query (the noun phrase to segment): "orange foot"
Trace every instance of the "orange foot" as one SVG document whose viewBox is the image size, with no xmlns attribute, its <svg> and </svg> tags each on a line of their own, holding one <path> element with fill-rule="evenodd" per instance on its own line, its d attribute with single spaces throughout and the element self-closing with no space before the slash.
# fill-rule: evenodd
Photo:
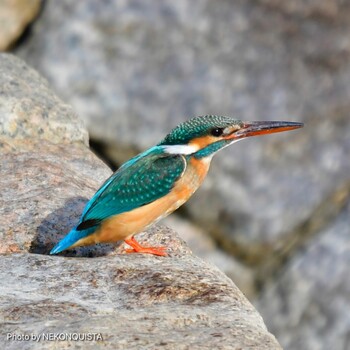
<svg viewBox="0 0 350 350">
<path fill-rule="evenodd" d="M 166 251 L 165 253 L 166 247 L 144 247 L 139 244 L 135 239 L 136 238 L 132 237 L 128 239 L 123 240 L 134 249 L 126 249 L 125 252 L 128 253 L 146 253 L 155 255 L 160 256 L 167 256 L 167 255 Z"/>
</svg>

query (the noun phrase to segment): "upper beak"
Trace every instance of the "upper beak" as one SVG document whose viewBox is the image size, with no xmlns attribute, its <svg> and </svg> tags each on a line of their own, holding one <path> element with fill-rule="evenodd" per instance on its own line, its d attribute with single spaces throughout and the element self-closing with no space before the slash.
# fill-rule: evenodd
<svg viewBox="0 0 350 350">
<path fill-rule="evenodd" d="M 261 121 L 257 122 L 243 122 L 243 126 L 239 130 L 232 134 L 232 138 L 237 139 L 253 136 L 268 134 L 281 132 L 291 130 L 297 129 L 303 127 L 303 123 L 296 122 L 274 121 Z"/>
</svg>

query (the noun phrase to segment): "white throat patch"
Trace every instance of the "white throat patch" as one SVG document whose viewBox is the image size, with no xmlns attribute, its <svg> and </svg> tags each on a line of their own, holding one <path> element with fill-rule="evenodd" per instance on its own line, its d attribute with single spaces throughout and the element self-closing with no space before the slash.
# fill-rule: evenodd
<svg viewBox="0 0 350 350">
<path fill-rule="evenodd" d="M 168 153 L 169 154 L 177 154 L 188 155 L 194 153 L 199 150 L 199 147 L 194 145 L 165 145 L 164 147 L 163 145 L 164 152 Z"/>
<path fill-rule="evenodd" d="M 200 147 L 196 145 L 164 145 L 166 146 L 162 146 L 164 151 L 165 152 L 169 154 L 176 154 L 187 155 L 192 154 L 200 150 Z M 213 155 L 219 151 L 231 145 L 232 144 L 244 139 L 244 138 L 240 139 L 233 140 L 213 154 Z"/>
</svg>

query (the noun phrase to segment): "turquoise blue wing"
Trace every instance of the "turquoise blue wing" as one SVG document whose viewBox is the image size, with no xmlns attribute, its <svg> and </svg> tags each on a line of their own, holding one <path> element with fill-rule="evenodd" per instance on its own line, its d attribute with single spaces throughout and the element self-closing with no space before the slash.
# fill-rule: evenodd
<svg viewBox="0 0 350 350">
<path fill-rule="evenodd" d="M 170 192 L 176 181 L 180 178 L 186 167 L 185 159 L 179 155 L 165 155 L 161 146 L 157 146 L 128 161 L 106 181 L 87 204 L 82 215 L 79 225 L 73 229 L 51 250 L 50 254 L 57 254 L 67 249 L 82 238 L 92 234 L 103 220 L 111 216 L 126 212 L 154 201 L 164 196 Z"/>
<path fill-rule="evenodd" d="M 152 153 L 144 154 L 133 159 L 124 165 L 108 179 L 87 205 L 83 213 L 81 222 L 76 229 L 83 230 L 97 225 L 103 220 L 112 216 L 126 212 L 150 203 L 164 196 L 170 192 L 176 182 L 181 176 L 185 169 L 186 165 L 184 157 L 180 155 L 175 155 L 160 153 L 156 151 Z"/>
<path fill-rule="evenodd" d="M 155 146 L 140 154 L 132 158 L 123 164 L 121 166 L 115 173 L 111 175 L 99 189 L 85 207 L 82 215 L 82 219 L 86 213 L 90 210 L 90 207 L 96 204 L 96 200 L 101 196 L 104 191 L 113 181 L 117 181 L 117 178 L 123 174 L 127 168 L 131 167 L 134 164 L 139 160 L 148 156 L 151 156 L 160 155 L 164 154 L 163 149 L 162 147 L 156 146 Z"/>
</svg>

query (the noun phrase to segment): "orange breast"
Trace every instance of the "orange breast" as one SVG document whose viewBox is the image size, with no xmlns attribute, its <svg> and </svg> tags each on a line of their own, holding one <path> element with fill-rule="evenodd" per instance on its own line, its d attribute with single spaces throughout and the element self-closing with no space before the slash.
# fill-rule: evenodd
<svg viewBox="0 0 350 350">
<path fill-rule="evenodd" d="M 185 171 L 181 178 L 176 183 L 172 191 L 165 196 L 151 203 L 128 212 L 122 213 L 104 221 L 99 230 L 90 236 L 79 241 L 76 245 L 83 245 L 106 242 L 115 242 L 124 239 L 142 231 L 144 229 L 171 213 L 188 200 L 190 196 L 194 193 L 203 181 L 208 171 L 210 164 L 210 159 L 203 160 L 191 159 L 188 163 Z"/>
</svg>

